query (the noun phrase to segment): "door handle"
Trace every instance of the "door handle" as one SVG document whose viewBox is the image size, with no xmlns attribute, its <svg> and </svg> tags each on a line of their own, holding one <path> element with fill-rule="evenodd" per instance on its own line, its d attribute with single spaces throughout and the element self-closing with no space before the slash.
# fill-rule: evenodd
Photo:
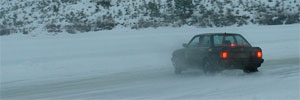
<svg viewBox="0 0 300 100">
<path fill-rule="evenodd" d="M 212 50 L 213 49 L 209 48 L 208 51 L 211 52 Z"/>
</svg>

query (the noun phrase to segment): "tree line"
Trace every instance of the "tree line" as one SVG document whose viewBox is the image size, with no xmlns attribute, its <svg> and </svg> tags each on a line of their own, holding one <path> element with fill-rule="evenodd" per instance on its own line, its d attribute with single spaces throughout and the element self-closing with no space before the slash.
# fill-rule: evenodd
<svg viewBox="0 0 300 100">
<path fill-rule="evenodd" d="M 24 3 L 11 5 L 8 7 L 0 8 L 0 19 L 2 19 L 0 25 L 0 35 L 7 35 L 13 33 L 19 33 L 28 34 L 34 30 L 41 27 L 47 31 L 57 33 L 65 31 L 72 34 L 82 32 L 110 30 L 117 26 L 128 27 L 135 29 L 154 27 L 164 27 L 168 26 L 175 27 L 180 27 L 184 25 L 199 27 L 212 27 L 239 26 L 251 24 L 272 25 L 292 24 L 300 22 L 300 8 L 299 1 L 295 0 L 225 0 L 221 1 L 215 0 L 43 0 L 39 1 L 23 1 Z M 72 5 L 90 4 L 74 11 Z M 5 1 L 1 4 L 11 4 L 12 1 Z"/>
</svg>

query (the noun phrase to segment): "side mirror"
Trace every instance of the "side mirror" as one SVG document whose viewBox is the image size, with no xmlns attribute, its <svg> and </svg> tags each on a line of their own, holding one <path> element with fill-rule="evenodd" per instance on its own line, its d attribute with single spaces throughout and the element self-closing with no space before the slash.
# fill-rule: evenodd
<svg viewBox="0 0 300 100">
<path fill-rule="evenodd" d="M 182 45 L 185 49 L 186 47 L 187 49 L 188 45 L 187 43 L 183 43 Z"/>
</svg>

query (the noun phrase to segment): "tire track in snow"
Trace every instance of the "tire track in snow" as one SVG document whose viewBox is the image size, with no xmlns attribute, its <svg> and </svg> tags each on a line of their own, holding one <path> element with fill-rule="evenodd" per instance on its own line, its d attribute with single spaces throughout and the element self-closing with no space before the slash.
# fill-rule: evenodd
<svg viewBox="0 0 300 100">
<path fill-rule="evenodd" d="M 69 80 L 71 81 L 60 80 L 60 82 L 38 83 L 34 83 L 30 85 L 27 85 L 15 87 L 11 87 L 1 86 L 1 99 L 31 99 L 54 98 L 69 98 L 73 96 L 84 96 L 88 95 L 90 91 L 91 92 L 95 91 L 97 95 L 101 94 L 101 90 L 105 95 L 105 91 L 117 91 L 123 88 L 129 87 L 129 91 L 140 86 L 137 85 L 145 85 L 143 84 L 138 84 L 138 82 L 143 81 L 152 81 L 171 80 L 176 82 L 179 77 L 183 78 L 187 81 L 193 81 L 194 78 L 190 78 L 195 76 L 200 78 L 198 78 L 199 81 L 203 77 L 207 77 L 202 74 L 188 73 L 178 76 L 173 74 L 172 71 L 172 66 L 166 68 L 146 70 L 142 70 L 134 72 L 122 72 L 124 73 L 111 74 L 103 76 L 97 76 L 89 78 L 83 79 Z M 288 77 L 294 77 L 299 75 L 299 58 L 287 58 L 289 59 L 266 60 L 261 67 L 262 72 L 251 74 L 240 74 L 242 73 L 234 74 L 230 73 L 237 73 L 236 70 L 223 72 L 214 76 L 207 76 L 217 80 L 221 77 L 230 77 L 231 79 L 243 77 L 244 78 L 252 78 L 256 77 L 263 78 L 269 78 L 265 76 L 280 76 L 281 78 Z M 227 88 L 216 91 L 207 92 L 203 92 L 212 95 L 207 97 L 212 97 L 212 96 L 225 93 L 231 91 L 236 92 L 240 90 L 238 89 Z M 146 84 L 151 90 L 151 85 L 155 85 L 150 83 Z M 174 84 L 172 85 L 177 86 L 184 85 L 184 83 L 180 84 Z M 197 93 L 193 95 L 198 95 Z M 201 73 L 201 71 L 197 72 Z M 136 85 L 138 86 L 131 86 Z M 172 91 L 172 89 L 169 90 Z"/>
</svg>

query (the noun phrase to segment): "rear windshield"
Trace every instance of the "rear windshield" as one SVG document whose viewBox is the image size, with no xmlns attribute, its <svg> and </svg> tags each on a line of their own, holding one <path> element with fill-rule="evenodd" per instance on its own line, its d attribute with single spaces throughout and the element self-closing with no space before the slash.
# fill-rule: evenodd
<svg viewBox="0 0 300 100">
<path fill-rule="evenodd" d="M 223 34 L 225 35 L 215 35 L 213 36 L 214 46 L 250 46 L 250 44 L 240 35 L 227 35 Z"/>
</svg>

